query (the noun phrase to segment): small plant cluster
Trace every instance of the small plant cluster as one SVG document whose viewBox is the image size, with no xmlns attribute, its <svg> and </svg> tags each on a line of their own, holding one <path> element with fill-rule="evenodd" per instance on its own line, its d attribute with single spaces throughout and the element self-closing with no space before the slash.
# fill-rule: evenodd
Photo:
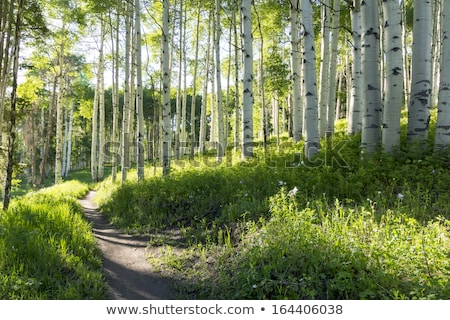
<svg viewBox="0 0 450 320">
<path fill-rule="evenodd" d="M 87 186 L 78 182 L 71 181 L 28 194 L 21 199 L 13 201 L 9 209 L 0 213 L 0 299 L 97 299 L 104 298 L 106 290 L 101 270 L 101 259 L 89 223 L 84 219 L 82 210 L 76 199 L 83 196 L 88 190 Z"/>
<path fill-rule="evenodd" d="M 450 198 L 448 191 L 450 176 L 448 157 L 444 154 L 423 154 L 419 156 L 400 150 L 392 156 L 381 152 L 370 155 L 361 155 L 358 136 L 350 137 L 337 133 L 334 138 L 324 143 L 315 165 L 305 162 L 299 155 L 301 144 L 284 144 L 282 148 L 271 144 L 264 150 L 260 149 L 253 160 L 234 164 L 189 168 L 174 172 L 166 178 L 152 177 L 143 182 L 129 181 L 121 187 L 105 181 L 100 187 L 99 202 L 103 211 L 117 226 L 131 232 L 152 234 L 151 244 L 161 248 L 161 252 L 150 259 L 161 271 L 184 279 L 189 284 L 182 290 L 184 297 L 223 299 L 427 299 L 449 298 L 450 294 L 449 236 Z"/>
</svg>

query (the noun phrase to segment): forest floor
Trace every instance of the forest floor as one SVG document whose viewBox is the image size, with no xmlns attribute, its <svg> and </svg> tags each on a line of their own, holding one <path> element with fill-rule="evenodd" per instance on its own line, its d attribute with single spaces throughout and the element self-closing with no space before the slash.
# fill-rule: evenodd
<svg viewBox="0 0 450 320">
<path fill-rule="evenodd" d="M 115 300 L 164 300 L 175 299 L 174 280 L 163 277 L 157 273 L 147 259 L 152 249 L 148 247 L 148 237 L 133 236 L 122 233 L 107 221 L 106 217 L 99 212 L 93 201 L 95 195 L 95 191 L 90 191 L 84 199 L 80 200 L 80 203 L 88 220 L 92 223 L 93 232 L 97 239 L 98 244 L 102 254 L 103 262 L 103 271 L 108 285 L 109 291 L 108 299 Z"/>
</svg>

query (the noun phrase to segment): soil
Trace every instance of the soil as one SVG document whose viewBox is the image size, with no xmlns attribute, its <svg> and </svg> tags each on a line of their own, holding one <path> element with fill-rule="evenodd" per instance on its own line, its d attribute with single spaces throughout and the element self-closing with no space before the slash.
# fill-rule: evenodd
<svg viewBox="0 0 450 320">
<path fill-rule="evenodd" d="M 175 281 L 171 279 L 165 278 L 156 272 L 146 258 L 151 250 L 148 246 L 148 238 L 143 236 L 132 236 L 121 232 L 108 222 L 105 216 L 100 213 L 93 201 L 95 195 L 95 191 L 90 191 L 85 198 L 80 200 L 80 203 L 88 220 L 92 223 L 92 228 L 103 256 L 103 272 L 107 282 L 109 290 L 108 299 L 115 300 L 166 300 L 175 299 Z"/>
</svg>

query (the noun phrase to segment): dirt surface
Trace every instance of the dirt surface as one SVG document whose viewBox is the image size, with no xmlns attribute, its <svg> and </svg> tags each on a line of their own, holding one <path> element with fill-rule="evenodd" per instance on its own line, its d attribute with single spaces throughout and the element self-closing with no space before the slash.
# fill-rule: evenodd
<svg viewBox="0 0 450 320">
<path fill-rule="evenodd" d="M 103 271 L 109 287 L 109 299 L 114 300 L 164 300 L 175 299 L 174 281 L 162 277 L 152 269 L 152 265 L 148 262 L 146 258 L 149 252 L 148 243 L 148 238 L 144 237 L 139 237 L 123 234 L 112 226 L 102 214 L 98 211 L 96 205 L 92 202 L 95 195 L 95 191 L 90 191 L 84 199 L 80 200 L 80 203 L 88 220 L 92 222 L 93 226 L 93 231 L 97 239 L 99 247 L 103 256 Z"/>
</svg>

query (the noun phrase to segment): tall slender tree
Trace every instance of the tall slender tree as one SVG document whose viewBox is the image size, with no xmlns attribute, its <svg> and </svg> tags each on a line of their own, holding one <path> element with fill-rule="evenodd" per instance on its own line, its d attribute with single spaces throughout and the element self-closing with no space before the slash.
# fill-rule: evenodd
<svg viewBox="0 0 450 320">
<path fill-rule="evenodd" d="M 13 42 L 14 44 L 12 53 L 13 69 L 12 67 L 13 73 L 11 95 L 9 124 L 8 131 L 8 146 L 7 155 L 6 178 L 3 193 L 3 208 L 8 209 L 10 201 L 10 196 L 12 184 L 14 159 L 16 131 L 16 116 L 17 96 L 19 61 L 20 48 L 23 29 L 24 5 L 24 0 L 18 0 L 16 11 L 16 18 L 14 22 Z"/>
<path fill-rule="evenodd" d="M 381 141 L 381 126 L 382 106 L 380 84 L 380 67 L 379 63 L 380 57 L 380 41 L 379 14 L 378 1 L 374 0 L 370 1 L 364 1 L 361 3 L 362 19 L 362 69 L 363 79 L 364 111 L 362 117 L 362 138 L 361 145 L 364 152 L 371 153 L 375 151 L 380 145 Z"/>
<path fill-rule="evenodd" d="M 243 55 L 244 63 L 243 86 L 243 111 L 242 126 L 243 124 L 242 133 L 242 158 L 246 159 L 253 157 L 253 105 L 254 101 L 253 92 L 253 45 L 252 22 L 252 15 L 251 8 L 252 0 L 242 0 L 241 5 L 241 13 L 243 28 L 242 36 L 243 38 Z"/>
<path fill-rule="evenodd" d="M 144 119 L 143 96 L 142 66 L 142 57 L 141 48 L 142 44 L 141 27 L 141 11 L 140 0 L 135 0 L 135 22 L 136 44 L 136 75 L 137 93 L 136 102 L 137 124 L 136 136 L 137 168 L 137 173 L 138 181 L 143 181 L 145 177 L 144 172 L 144 162 L 145 158 L 144 153 L 144 139 L 145 135 L 144 128 Z"/>
<path fill-rule="evenodd" d="M 304 51 L 303 55 L 304 59 L 304 75 L 305 97 L 305 155 L 308 160 L 311 160 L 318 152 L 320 148 L 320 140 L 318 122 L 318 103 L 316 79 L 316 65 L 315 42 L 313 19 L 313 10 L 311 0 L 302 0 L 302 18 L 304 29 Z"/>
<path fill-rule="evenodd" d="M 447 149 L 450 144 L 450 0 L 443 0 L 443 16 L 442 21 L 443 23 L 442 28 L 443 32 L 441 53 L 442 52 L 440 67 L 440 81 L 438 97 L 438 112 L 435 137 L 434 146 L 435 150 L 440 150 Z"/>
<path fill-rule="evenodd" d="M 384 44 L 386 61 L 385 66 L 386 71 L 385 84 L 385 91 L 382 136 L 382 144 L 385 151 L 392 152 L 395 148 L 400 146 L 400 125 L 401 111 L 403 104 L 403 62 L 402 57 L 403 53 L 402 46 L 402 21 L 400 3 L 396 0 L 383 0 L 384 30 Z"/>
<path fill-rule="evenodd" d="M 294 142 L 300 141 L 303 137 L 302 133 L 303 129 L 303 111 L 301 91 L 301 66 L 300 43 L 299 25 L 300 21 L 299 17 L 300 13 L 300 0 L 291 0 L 290 20 L 291 24 L 291 72 L 292 94 L 292 106 L 293 138 Z"/>
<path fill-rule="evenodd" d="M 352 36 L 353 44 L 352 48 L 353 52 L 353 60 L 352 69 L 350 99 L 348 123 L 348 127 L 347 132 L 350 134 L 354 134 L 361 131 L 361 121 L 362 89 L 362 80 L 361 47 L 361 0 L 354 0 L 351 11 L 352 31 Z"/>
<path fill-rule="evenodd" d="M 431 56 L 432 32 L 432 7 L 431 0 L 414 1 L 414 20 L 413 31 L 411 87 L 410 102 L 408 110 L 408 126 L 407 139 L 410 147 L 416 147 L 420 150 L 424 150 L 427 144 L 429 129 L 431 104 L 432 78 L 431 72 L 432 62 Z"/>
<path fill-rule="evenodd" d="M 224 123 L 223 100 L 222 88 L 221 55 L 221 37 L 222 33 L 221 18 L 221 0 L 216 0 L 216 6 L 215 11 L 216 17 L 215 21 L 216 25 L 215 46 L 216 72 L 216 92 L 217 114 L 217 131 L 218 135 L 217 152 L 217 161 L 220 162 L 225 154 L 226 143 L 226 139 L 224 129 Z"/>
<path fill-rule="evenodd" d="M 169 35 L 170 23 L 169 13 L 170 11 L 170 0 L 163 0 L 162 33 L 162 51 L 161 55 L 162 63 L 162 69 L 163 101 L 163 110 L 162 114 L 163 118 L 163 127 L 162 134 L 163 132 L 162 147 L 163 171 L 163 176 L 167 176 L 170 172 L 171 144 L 172 133 L 171 122 L 170 90 L 170 53 L 169 49 L 170 33 Z"/>
<path fill-rule="evenodd" d="M 321 7 L 322 28 L 321 33 L 322 33 L 321 50 L 320 77 L 319 109 L 319 128 L 320 136 L 322 137 L 326 134 L 328 118 L 327 114 L 329 102 L 330 68 L 330 37 L 330 0 L 324 0 Z"/>
</svg>

